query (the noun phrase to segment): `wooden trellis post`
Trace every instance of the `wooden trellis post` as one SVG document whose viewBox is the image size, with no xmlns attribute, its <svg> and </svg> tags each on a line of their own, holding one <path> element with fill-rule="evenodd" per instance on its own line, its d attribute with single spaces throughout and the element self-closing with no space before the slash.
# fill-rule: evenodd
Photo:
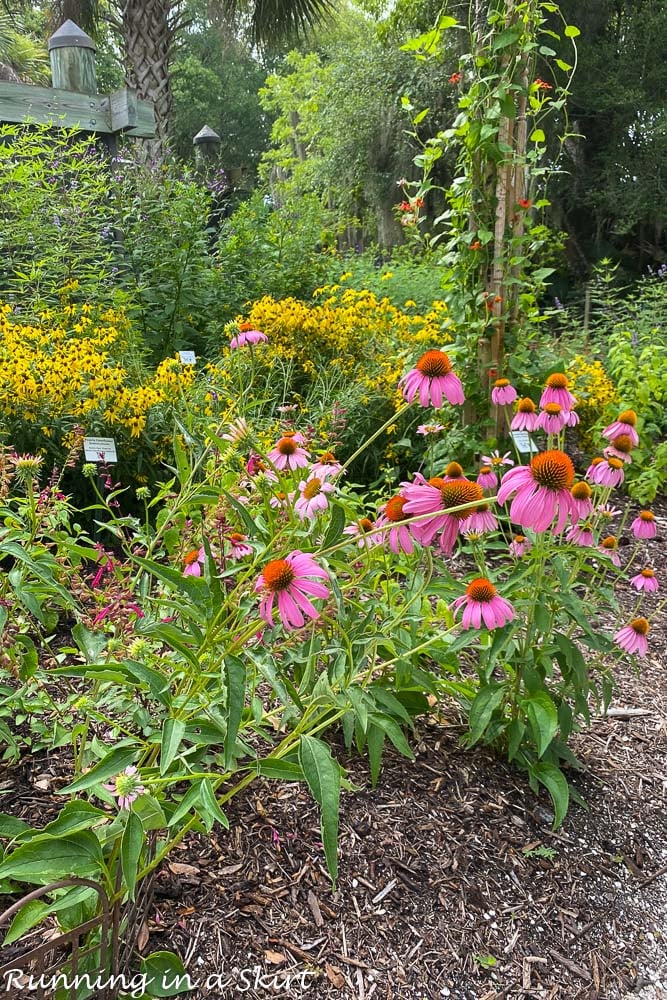
<svg viewBox="0 0 667 1000">
<path fill-rule="evenodd" d="M 104 137 L 111 151 L 115 151 L 116 138 L 121 132 L 139 138 L 153 138 L 156 133 L 155 115 L 152 102 L 138 99 L 136 91 L 126 87 L 111 94 L 98 94 L 95 67 L 95 46 L 91 38 L 69 19 L 50 38 L 48 44 L 53 86 L 49 88 L 25 84 L 0 81 L 0 122 L 47 124 L 55 128 L 74 129 L 97 134 Z"/>
</svg>

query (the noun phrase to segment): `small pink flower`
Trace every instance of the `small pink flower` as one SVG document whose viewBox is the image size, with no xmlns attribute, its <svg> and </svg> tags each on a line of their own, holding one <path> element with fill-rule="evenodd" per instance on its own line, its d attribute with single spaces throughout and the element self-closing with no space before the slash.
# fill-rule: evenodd
<svg viewBox="0 0 667 1000">
<path fill-rule="evenodd" d="M 189 552 L 184 556 L 185 567 L 183 571 L 183 576 L 191 576 L 200 577 L 206 561 L 206 556 L 204 548 L 200 547 Z"/>
<path fill-rule="evenodd" d="M 650 593 L 656 592 L 659 588 L 659 582 L 653 570 L 647 568 L 643 570 L 638 574 L 631 578 L 630 582 L 632 586 L 639 591 Z"/>
<path fill-rule="evenodd" d="M 636 429 L 637 416 L 633 410 L 627 410 L 620 414 L 617 420 L 608 425 L 602 432 L 602 436 L 613 442 L 619 436 L 629 436 L 634 447 L 639 446 L 639 438 Z"/>
<path fill-rule="evenodd" d="M 267 336 L 263 332 L 255 330 L 243 330 L 231 339 L 229 345 L 230 349 L 234 349 L 267 341 Z"/>
<path fill-rule="evenodd" d="M 579 519 L 587 519 L 591 514 L 593 509 L 592 500 L 592 491 L 586 482 L 577 482 L 572 487 L 570 491 L 572 502 L 572 520 Z"/>
<path fill-rule="evenodd" d="M 530 398 L 525 398 L 518 401 L 517 410 L 510 424 L 510 429 L 512 430 L 533 432 L 536 428 L 538 418 L 535 405 Z"/>
<path fill-rule="evenodd" d="M 485 465 L 489 465 L 495 468 L 499 468 L 503 466 L 512 466 L 515 464 L 510 452 L 506 452 L 501 456 L 498 450 L 494 450 L 489 456 L 482 456 L 482 461 Z"/>
<path fill-rule="evenodd" d="M 634 537 L 640 539 L 651 539 L 656 537 L 657 531 L 657 527 L 655 521 L 655 517 L 652 512 L 646 510 L 640 512 L 637 518 L 634 519 L 631 525 Z"/>
<path fill-rule="evenodd" d="M 281 491 L 272 496 L 270 500 L 270 506 L 275 509 L 282 509 L 284 510 L 291 509 L 294 501 L 294 491 L 288 494 Z"/>
<path fill-rule="evenodd" d="M 288 470 L 293 471 L 307 466 L 309 461 L 309 456 L 307 451 L 298 444 L 292 436 L 282 436 L 273 449 L 268 454 L 268 460 L 278 469 L 282 471 Z"/>
<path fill-rule="evenodd" d="M 589 523 L 573 525 L 565 536 L 566 542 L 585 547 L 591 547 L 594 543 L 594 536 Z"/>
<path fill-rule="evenodd" d="M 518 396 L 516 389 L 510 383 L 508 379 L 496 379 L 491 394 L 492 403 L 497 406 L 511 405 L 517 400 Z"/>
<path fill-rule="evenodd" d="M 566 412 L 566 426 L 571 427 L 577 426 L 580 422 L 580 418 L 578 414 L 574 408 Z"/>
<path fill-rule="evenodd" d="M 613 457 L 611 457 L 596 464 L 591 477 L 592 480 L 595 484 L 607 487 L 615 487 L 621 484 L 624 479 L 623 460 Z"/>
<path fill-rule="evenodd" d="M 253 549 L 247 542 L 247 536 L 240 533 L 234 532 L 225 537 L 230 545 L 229 557 L 233 560 L 239 560 L 253 554 Z"/>
<path fill-rule="evenodd" d="M 491 490 L 491 491 L 495 490 L 498 484 L 498 477 L 490 465 L 485 465 L 480 468 L 476 481 L 483 489 Z"/>
<path fill-rule="evenodd" d="M 547 379 L 546 386 L 541 396 L 539 406 L 544 409 L 548 404 L 553 403 L 558 404 L 562 410 L 569 411 L 576 405 L 576 399 L 569 390 L 569 382 L 566 376 L 561 373 L 556 373 L 551 375 Z"/>
<path fill-rule="evenodd" d="M 125 809 L 129 811 L 132 803 L 141 795 L 145 794 L 146 790 L 140 780 L 137 767 L 133 765 L 129 765 L 125 770 L 115 777 L 111 783 L 105 784 L 101 786 L 118 798 L 118 806 L 121 810 Z"/>
<path fill-rule="evenodd" d="M 439 409 L 443 404 L 443 398 L 453 405 L 461 405 L 464 401 L 464 394 L 460 380 L 452 371 L 450 360 L 444 352 L 437 350 L 429 350 L 419 359 L 414 368 L 399 380 L 399 385 L 403 385 L 403 394 L 407 401 L 412 402 L 417 395 L 421 406 L 433 406 Z"/>
<path fill-rule="evenodd" d="M 359 548 L 371 548 L 383 544 L 384 540 L 384 534 L 373 530 L 377 526 L 370 518 L 362 517 L 361 519 L 345 528 L 343 533 L 347 535 L 358 537 L 358 544 Z"/>
<path fill-rule="evenodd" d="M 323 480 L 335 477 L 341 473 L 342 465 L 337 460 L 332 452 L 326 452 L 319 456 L 318 461 L 311 465 L 310 472 L 310 476 L 315 476 Z"/>
<path fill-rule="evenodd" d="M 408 554 L 412 554 L 415 547 L 413 537 L 408 526 L 402 523 L 406 518 L 404 507 L 407 500 L 398 493 L 379 509 L 383 511 L 375 524 L 378 528 L 390 523 L 393 525 L 388 532 L 388 543 L 392 552 L 397 555 L 402 551 Z M 386 537 L 387 531 L 382 533 Z"/>
<path fill-rule="evenodd" d="M 275 472 L 266 465 L 259 455 L 252 453 L 249 457 L 246 464 L 246 472 L 253 478 L 261 474 L 270 482 L 278 482 L 278 478 Z"/>
<path fill-rule="evenodd" d="M 515 558 L 520 558 L 528 551 L 531 546 L 531 543 L 529 539 L 522 535 L 515 535 L 509 546 L 509 553 Z"/>
<path fill-rule="evenodd" d="M 417 427 L 417 433 L 424 436 L 438 434 L 446 429 L 444 425 L 439 424 L 422 424 Z"/>
<path fill-rule="evenodd" d="M 461 623 L 462 628 L 466 630 L 472 627 L 494 629 L 502 627 L 514 619 L 514 609 L 510 602 L 498 595 L 495 587 L 488 579 L 481 577 L 474 580 L 467 586 L 465 594 L 457 598 L 452 605 L 457 612 L 464 605 L 464 610 Z"/>
<path fill-rule="evenodd" d="M 642 617 L 634 619 L 628 624 L 615 633 L 614 640 L 619 647 L 632 655 L 637 654 L 641 656 L 646 655 L 648 647 L 648 642 L 647 637 L 650 626 L 648 620 Z"/>
<path fill-rule="evenodd" d="M 565 426 L 569 413 L 567 410 L 563 410 L 558 403 L 548 403 L 538 416 L 536 424 L 536 428 L 541 429 L 548 434 L 559 434 Z"/>
<path fill-rule="evenodd" d="M 482 505 L 463 521 L 460 530 L 464 533 L 472 533 L 479 535 L 494 531 L 498 528 L 498 520 L 486 504 Z"/>
<path fill-rule="evenodd" d="M 609 556 L 613 565 L 620 567 L 621 563 L 620 557 L 618 551 L 618 539 L 614 536 L 610 535 L 601 540 L 598 546 L 599 551 Z"/>
<path fill-rule="evenodd" d="M 332 492 L 335 488 L 333 484 L 314 476 L 299 484 L 299 496 L 294 505 L 295 512 L 301 520 L 307 519 L 314 520 L 319 513 L 327 509 L 328 505 L 327 494 Z"/>
<path fill-rule="evenodd" d="M 618 458 L 623 462 L 632 463 L 631 452 L 634 446 L 632 439 L 629 435 L 619 435 L 612 440 L 610 445 L 604 448 L 603 453 L 606 457 L 612 456 Z"/>
<path fill-rule="evenodd" d="M 302 627 L 305 623 L 305 616 L 313 620 L 320 617 L 320 613 L 311 602 L 310 597 L 326 599 L 330 596 L 330 590 L 326 585 L 310 578 L 314 577 L 329 580 L 326 572 L 310 555 L 294 549 L 285 559 L 274 560 L 266 564 L 255 585 L 255 590 L 262 594 L 260 605 L 260 615 L 269 626 L 273 626 L 273 609 L 276 602 L 281 622 L 287 631 Z"/>
</svg>

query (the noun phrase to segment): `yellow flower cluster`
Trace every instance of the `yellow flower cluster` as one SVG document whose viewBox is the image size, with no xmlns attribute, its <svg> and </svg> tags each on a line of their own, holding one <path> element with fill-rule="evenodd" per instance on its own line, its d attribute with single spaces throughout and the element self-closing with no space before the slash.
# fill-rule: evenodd
<svg viewBox="0 0 667 1000">
<path fill-rule="evenodd" d="M 447 332 L 450 323 L 444 302 L 436 301 L 425 315 L 409 314 L 398 308 L 386 297 L 379 299 L 369 290 L 341 289 L 338 284 L 315 290 L 315 303 L 310 304 L 291 297 L 280 300 L 267 296 L 253 304 L 247 317 L 238 317 L 265 333 L 269 339 L 268 350 L 261 352 L 261 361 L 269 366 L 289 366 L 304 389 L 323 373 L 337 373 L 360 384 L 370 396 L 394 397 L 397 382 L 404 370 L 406 357 L 418 350 L 449 343 L 452 338 Z"/>
<path fill-rule="evenodd" d="M 594 426 L 605 419 L 605 413 L 618 405 L 619 399 L 613 383 L 599 360 L 591 360 L 581 355 L 577 355 L 572 360 L 566 370 L 566 374 L 570 382 L 570 386 L 578 401 L 577 410 L 580 417 L 580 433 L 586 438 L 590 436 Z"/>
<path fill-rule="evenodd" d="M 114 310 L 99 311 L 87 305 L 66 305 L 59 310 L 47 310 L 40 315 L 38 324 L 32 324 L 13 314 L 10 305 L 0 304 L 0 413 L 6 422 L 17 421 L 39 425 L 43 433 L 51 436 L 55 424 L 76 422 L 93 432 L 123 428 L 133 437 L 140 436 L 153 409 L 161 404 L 173 402 L 190 387 L 194 378 L 194 370 L 175 359 L 166 359 L 148 379 L 141 371 L 131 374 L 118 359 L 130 355 L 130 325 L 124 313 Z"/>
</svg>

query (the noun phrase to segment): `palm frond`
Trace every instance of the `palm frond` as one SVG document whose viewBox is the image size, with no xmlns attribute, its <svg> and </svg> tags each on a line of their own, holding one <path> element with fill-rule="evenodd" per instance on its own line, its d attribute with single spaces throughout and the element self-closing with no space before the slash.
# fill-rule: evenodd
<svg viewBox="0 0 667 1000">
<path fill-rule="evenodd" d="M 301 35 L 307 30 L 335 12 L 338 0 L 251 0 L 247 5 L 240 0 L 215 0 L 213 5 L 221 10 L 224 16 L 235 20 L 239 15 L 242 20 L 248 19 L 250 32 L 253 42 L 263 47 L 269 46 L 273 43 Z"/>
</svg>

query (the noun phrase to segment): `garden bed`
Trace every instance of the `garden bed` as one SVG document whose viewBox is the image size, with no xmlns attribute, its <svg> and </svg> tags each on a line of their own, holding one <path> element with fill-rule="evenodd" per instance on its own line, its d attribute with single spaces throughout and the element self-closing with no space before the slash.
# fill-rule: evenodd
<svg viewBox="0 0 667 1000">
<path fill-rule="evenodd" d="M 180 954 L 197 988 L 191 997 L 246 996 L 420 998 L 452 997 L 461 1000 L 585 997 L 661 999 L 667 996 L 666 892 L 667 886 L 667 821 L 664 805 L 667 782 L 667 640 L 664 615 L 652 623 L 650 651 L 637 677 L 628 666 L 620 667 L 611 717 L 597 719 L 572 742 L 587 771 L 570 777 L 588 804 L 588 812 L 574 804 L 562 829 L 553 833 L 551 801 L 534 797 L 522 775 L 483 749 L 462 750 L 457 743 L 465 730 L 454 713 L 421 721 L 413 745 L 417 758 L 414 765 L 388 751 L 377 790 L 371 791 L 365 762 L 334 747 L 356 789 L 342 796 L 339 883 L 333 892 L 326 873 L 317 809 L 303 785 L 257 782 L 229 807 L 230 833 L 216 827 L 209 837 L 190 836 L 158 873 L 155 912 L 138 939 L 142 952 L 172 949 Z M 54 818 L 63 801 L 51 793 L 66 781 L 66 753 L 28 758 L 3 774 L 0 788 L 13 813 L 32 822 Z M 667 518 L 658 508 L 659 535 L 646 545 L 650 561 L 659 569 Z M 628 585 L 618 596 L 628 611 L 633 594 Z"/>
</svg>

